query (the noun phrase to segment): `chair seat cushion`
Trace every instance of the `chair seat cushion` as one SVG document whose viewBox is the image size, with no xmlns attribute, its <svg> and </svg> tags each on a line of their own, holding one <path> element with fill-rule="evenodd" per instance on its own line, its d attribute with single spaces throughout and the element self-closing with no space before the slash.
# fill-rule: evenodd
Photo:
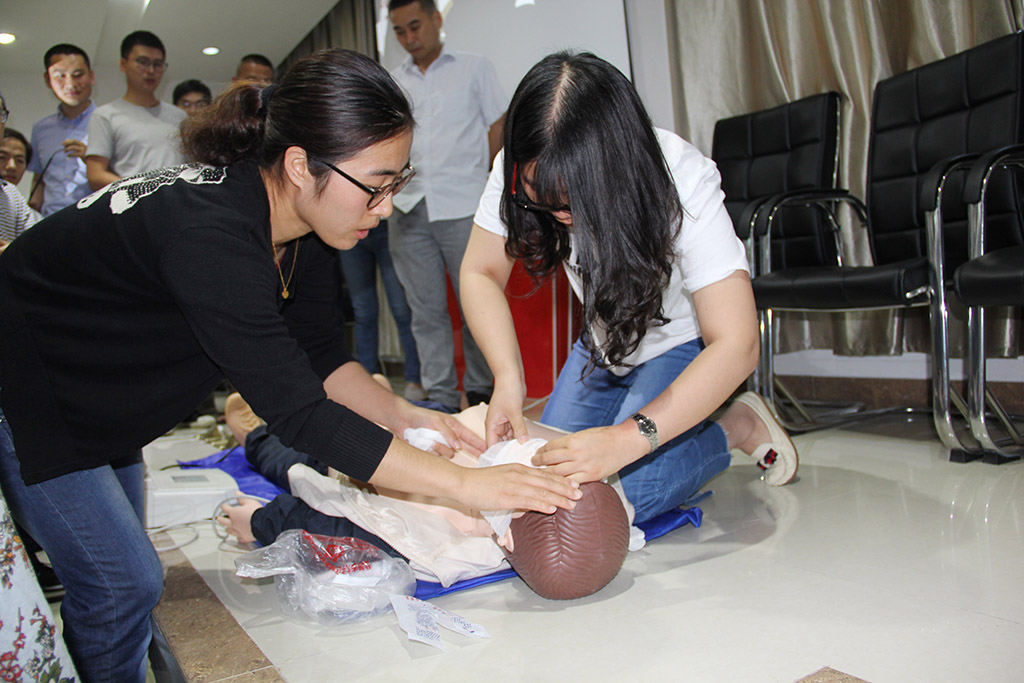
<svg viewBox="0 0 1024 683">
<path fill-rule="evenodd" d="M 956 293 L 964 303 L 970 306 L 1024 306 L 1024 246 L 1015 246 L 996 250 L 966 263 L 956 270 L 954 281 Z"/>
<path fill-rule="evenodd" d="M 928 281 L 928 269 L 926 259 L 921 257 L 890 264 L 866 267 L 821 266 L 783 269 L 756 277 L 752 282 L 758 308 L 787 309 L 835 310 L 905 306 L 919 298 L 907 299 L 907 293 L 925 286 Z"/>
</svg>

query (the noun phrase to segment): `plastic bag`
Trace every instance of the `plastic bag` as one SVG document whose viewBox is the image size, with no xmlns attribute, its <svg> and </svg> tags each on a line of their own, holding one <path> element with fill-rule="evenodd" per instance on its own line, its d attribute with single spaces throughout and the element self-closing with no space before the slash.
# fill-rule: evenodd
<svg viewBox="0 0 1024 683">
<path fill-rule="evenodd" d="M 321 625 L 330 626 L 362 620 L 391 610 L 390 595 L 413 595 L 415 588 L 415 578 L 407 562 L 387 555 L 376 546 L 355 538 L 314 535 L 301 530 L 289 530 L 281 533 L 273 544 L 240 556 L 235 561 L 237 575 L 250 578 L 274 577 L 276 590 L 285 615 L 300 619 L 310 619 Z"/>
</svg>

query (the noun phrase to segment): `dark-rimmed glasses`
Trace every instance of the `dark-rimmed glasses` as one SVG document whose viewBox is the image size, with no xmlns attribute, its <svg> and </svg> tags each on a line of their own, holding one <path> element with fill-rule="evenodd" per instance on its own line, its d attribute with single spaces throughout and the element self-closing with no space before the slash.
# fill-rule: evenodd
<svg viewBox="0 0 1024 683">
<path fill-rule="evenodd" d="M 152 68 L 153 69 L 158 72 L 162 72 L 167 68 L 168 64 L 166 61 L 160 60 L 153 60 L 143 57 L 139 57 L 132 60 L 141 71 L 146 71 Z"/>
<path fill-rule="evenodd" d="M 368 210 L 377 207 L 387 196 L 396 194 L 402 190 L 415 174 L 416 170 L 407 163 L 400 174 L 388 185 L 374 188 L 364 184 L 330 163 L 321 159 L 310 157 L 314 161 L 321 163 L 346 179 L 370 195 L 366 205 Z"/>
<path fill-rule="evenodd" d="M 560 212 L 571 213 L 571 209 L 569 205 L 565 205 L 554 207 L 538 204 L 533 202 L 526 196 L 525 192 L 518 193 L 518 182 L 517 172 L 518 162 L 514 162 L 513 167 L 511 197 L 514 203 L 519 207 L 525 210 L 546 213 L 552 213 Z"/>
</svg>

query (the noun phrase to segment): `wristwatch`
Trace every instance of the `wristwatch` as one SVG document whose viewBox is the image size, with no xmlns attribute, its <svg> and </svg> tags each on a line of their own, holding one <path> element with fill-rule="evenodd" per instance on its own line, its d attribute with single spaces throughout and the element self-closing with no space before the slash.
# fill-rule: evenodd
<svg viewBox="0 0 1024 683">
<path fill-rule="evenodd" d="M 640 413 L 634 413 L 631 417 L 637 424 L 640 432 L 650 443 L 650 451 L 652 452 L 658 448 L 659 442 L 657 427 L 653 420 L 646 416 Z"/>
</svg>

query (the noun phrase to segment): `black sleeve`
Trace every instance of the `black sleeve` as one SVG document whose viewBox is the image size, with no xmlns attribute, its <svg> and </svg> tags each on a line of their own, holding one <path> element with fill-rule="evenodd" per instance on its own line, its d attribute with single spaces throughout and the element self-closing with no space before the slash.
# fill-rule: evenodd
<svg viewBox="0 0 1024 683">
<path fill-rule="evenodd" d="M 183 230 L 161 259 L 161 276 L 202 348 L 285 445 L 305 453 L 361 481 L 369 481 L 392 440 L 391 434 L 345 407 L 327 399 L 320 377 L 276 306 L 280 284 L 269 247 L 216 228 L 196 227 Z M 319 334 L 306 328 L 301 334 L 306 343 Z M 310 328 L 309 314 L 296 315 L 307 322 L 299 327 Z"/>
<path fill-rule="evenodd" d="M 273 543 L 281 532 L 291 529 L 301 529 L 313 534 L 337 537 L 355 537 L 376 546 L 391 556 L 402 557 L 397 551 L 380 538 L 356 525 L 344 517 L 327 515 L 312 508 L 303 501 L 288 494 L 280 494 L 267 505 L 254 511 L 250 521 L 252 533 L 259 543 L 265 546 Z"/>
</svg>

